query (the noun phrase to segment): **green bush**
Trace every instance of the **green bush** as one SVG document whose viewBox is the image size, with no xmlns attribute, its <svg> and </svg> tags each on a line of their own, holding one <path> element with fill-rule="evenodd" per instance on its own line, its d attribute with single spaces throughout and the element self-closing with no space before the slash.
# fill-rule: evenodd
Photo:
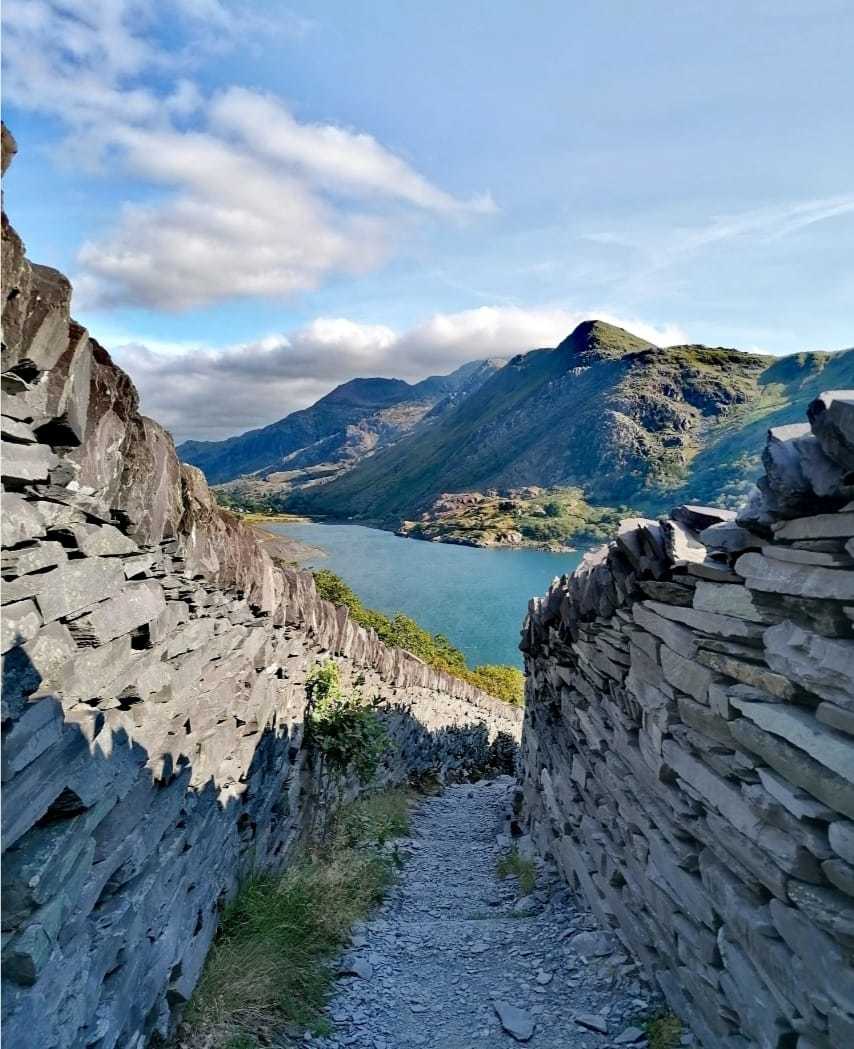
<svg viewBox="0 0 854 1049">
<path fill-rule="evenodd" d="M 524 674 L 517 668 L 505 665 L 480 665 L 467 672 L 466 679 L 489 694 L 512 704 L 521 705 L 524 701 Z"/>
<path fill-rule="evenodd" d="M 336 604 L 347 607 L 353 620 L 363 626 L 374 630 L 382 641 L 390 646 L 405 649 L 429 665 L 459 677 L 491 695 L 510 703 L 522 705 L 524 701 L 524 676 L 518 668 L 502 665 L 484 665 L 468 668 L 464 655 L 443 635 L 430 633 L 409 616 L 397 612 L 392 618 L 366 607 L 352 589 L 339 576 L 327 569 L 313 570 L 316 587 L 321 597 Z"/>
<path fill-rule="evenodd" d="M 375 711 L 380 700 L 366 700 L 358 687 L 348 693 L 342 692 L 338 667 L 330 661 L 314 667 L 307 678 L 306 685 L 309 700 L 306 710 L 306 742 L 309 748 L 320 755 L 321 774 L 325 771 L 337 781 L 353 771 L 363 785 L 369 783 L 375 777 L 382 756 L 388 746 L 388 737 Z"/>
<path fill-rule="evenodd" d="M 566 521 L 562 522 L 553 518 L 547 519 L 526 519 L 520 526 L 521 533 L 527 538 L 540 542 L 555 541 L 559 542 L 567 540 L 572 534 L 573 530 L 567 526 Z"/>
</svg>

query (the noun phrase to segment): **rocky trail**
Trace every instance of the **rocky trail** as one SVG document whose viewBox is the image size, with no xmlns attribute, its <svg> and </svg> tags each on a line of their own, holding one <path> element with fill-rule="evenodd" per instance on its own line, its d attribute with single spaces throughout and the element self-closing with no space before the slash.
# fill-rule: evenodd
<svg viewBox="0 0 854 1049">
<path fill-rule="evenodd" d="M 658 1001 L 638 979 L 637 970 L 614 937 L 598 931 L 591 917 L 577 909 L 554 869 L 540 861 L 533 893 L 520 899 L 515 877 L 498 878 L 497 863 L 510 844 L 505 832 L 513 781 L 506 778 L 450 787 L 442 794 L 422 801 L 412 815 L 412 838 L 397 844 L 406 857 L 400 879 L 374 917 L 354 931 L 351 947 L 340 963 L 340 982 L 330 1006 L 333 1034 L 308 1041 L 319 1049 L 491 1049 L 525 1042 L 537 1049 L 588 1049 L 647 1044 L 636 1020 L 658 1007 Z"/>
</svg>

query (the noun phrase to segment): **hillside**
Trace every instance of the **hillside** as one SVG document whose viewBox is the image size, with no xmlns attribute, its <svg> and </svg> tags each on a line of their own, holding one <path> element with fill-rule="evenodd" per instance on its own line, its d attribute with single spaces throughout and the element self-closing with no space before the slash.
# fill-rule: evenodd
<svg viewBox="0 0 854 1049">
<path fill-rule="evenodd" d="M 407 433 L 428 414 L 434 419 L 449 411 L 503 365 L 502 360 L 469 362 L 447 376 L 432 376 L 414 385 L 399 379 L 357 378 L 339 386 L 309 408 L 293 413 L 269 425 L 220 442 L 188 441 L 177 447 L 182 460 L 202 469 L 210 483 L 225 482 L 251 474 L 254 481 L 263 481 L 270 474 L 282 474 L 255 488 L 279 491 L 294 483 L 303 483 L 334 474 Z"/>
<path fill-rule="evenodd" d="M 805 406 L 823 388 L 854 386 L 854 351 L 803 354 L 784 358 L 695 345 L 660 348 L 604 322 L 587 321 L 554 349 L 539 349 L 513 358 L 460 404 L 445 413 L 436 425 L 418 427 L 406 438 L 364 460 L 345 475 L 320 488 L 294 493 L 287 499 L 288 507 L 306 512 L 367 519 L 391 526 L 426 515 L 442 493 L 500 491 L 529 486 L 580 488 L 589 502 L 611 507 L 621 504 L 653 510 L 683 499 L 737 498 L 756 473 L 767 426 L 802 418 Z"/>
</svg>

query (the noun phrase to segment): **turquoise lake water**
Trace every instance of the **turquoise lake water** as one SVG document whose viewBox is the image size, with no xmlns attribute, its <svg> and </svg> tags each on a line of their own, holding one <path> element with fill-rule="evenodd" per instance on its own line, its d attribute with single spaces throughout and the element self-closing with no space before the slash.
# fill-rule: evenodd
<svg viewBox="0 0 854 1049">
<path fill-rule="evenodd" d="M 389 614 L 402 610 L 432 632 L 443 634 L 462 650 L 470 664 L 501 663 L 522 666 L 517 644 L 529 597 L 545 593 L 553 577 L 571 571 L 581 559 L 582 553 L 555 554 L 533 550 L 481 549 L 407 539 L 382 530 L 347 524 L 306 523 L 289 525 L 267 525 L 269 530 L 285 534 L 326 552 L 325 558 L 314 554 L 303 559 L 304 567 L 327 567 L 346 581 L 367 606 Z"/>
</svg>

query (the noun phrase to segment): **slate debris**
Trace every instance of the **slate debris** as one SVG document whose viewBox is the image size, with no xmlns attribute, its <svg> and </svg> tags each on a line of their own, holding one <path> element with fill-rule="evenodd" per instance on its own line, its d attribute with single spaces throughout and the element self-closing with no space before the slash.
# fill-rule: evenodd
<svg viewBox="0 0 854 1049">
<path fill-rule="evenodd" d="M 328 1009 L 333 1031 L 306 1043 L 316 1049 L 373 1049 L 378 1043 L 392 1049 L 467 1049 L 479 1046 L 491 1049 L 523 1044 L 539 1049 L 592 1049 L 610 1044 L 601 1029 L 624 1032 L 638 1015 L 650 1015 L 663 1007 L 660 996 L 640 976 L 638 966 L 627 957 L 616 937 L 599 929 L 580 899 L 567 892 L 555 866 L 535 856 L 536 884 L 531 894 L 541 902 L 537 913 L 514 914 L 518 888 L 514 878 L 498 879 L 497 862 L 510 848 L 502 831 L 512 819 L 512 799 L 517 786 L 509 776 L 500 779 L 447 787 L 443 794 L 421 800 L 413 814 L 412 838 L 405 843 L 407 856 L 399 880 L 377 911 L 357 929 L 360 952 L 370 952 L 374 972 L 370 982 L 354 979 L 338 982 Z M 595 947 L 597 954 L 586 956 L 574 947 Z M 352 941 L 341 966 L 350 966 Z M 525 849 L 524 836 L 513 839 Z"/>
<path fill-rule="evenodd" d="M 633 519 L 623 523 L 614 541 L 586 555 L 578 569 L 531 603 L 521 636 L 529 683 L 522 760 L 527 827 L 541 852 L 554 855 L 565 878 L 656 977 L 665 997 L 705 1048 L 837 1045 L 840 1032 L 854 1032 L 854 476 L 854 391 L 829 391 L 809 406 L 809 424 L 771 429 L 761 477 L 748 505 L 739 514 L 696 506 L 676 507 L 668 520 Z M 594 942 L 575 937 L 580 955 L 595 956 Z M 615 1045 L 643 1039 L 639 1027 Z"/>
</svg>

